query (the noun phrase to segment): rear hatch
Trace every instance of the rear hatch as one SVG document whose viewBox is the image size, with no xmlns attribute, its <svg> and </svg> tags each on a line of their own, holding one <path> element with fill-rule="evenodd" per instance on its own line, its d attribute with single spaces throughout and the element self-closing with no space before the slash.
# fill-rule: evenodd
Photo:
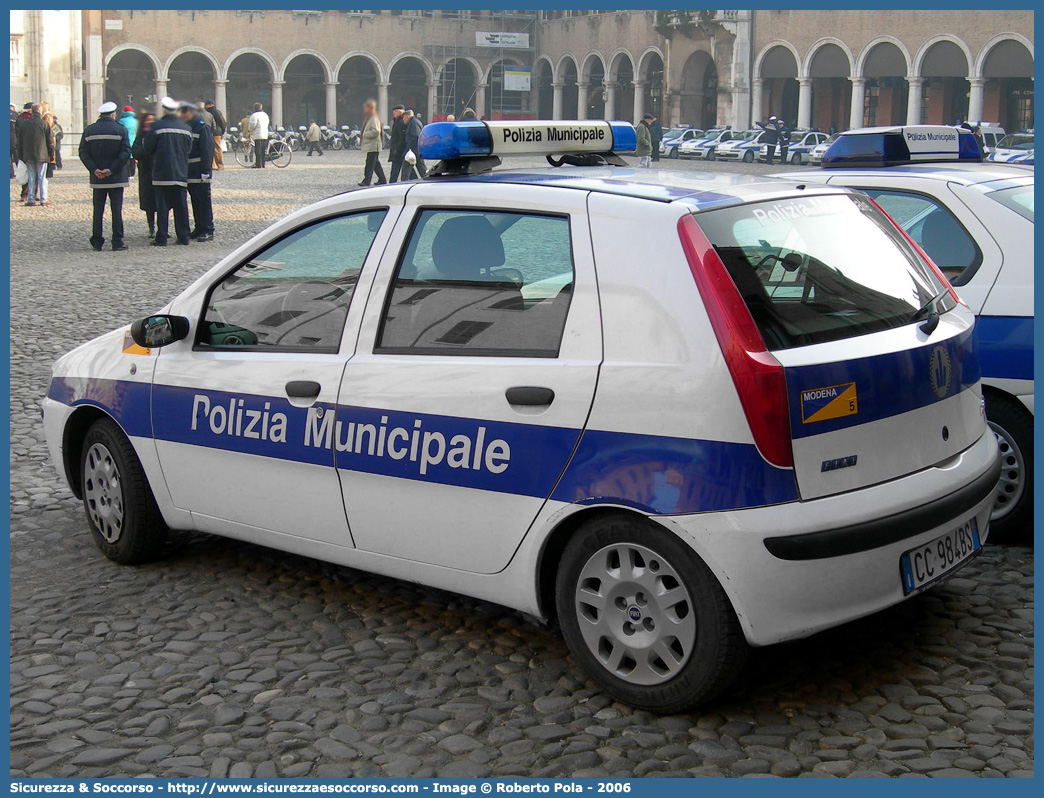
<svg viewBox="0 0 1044 798">
<path fill-rule="evenodd" d="M 763 418 L 754 418 L 745 401 L 747 416 L 763 454 L 778 465 L 792 465 L 802 499 L 812 499 L 878 484 L 942 463 L 972 445 L 985 432 L 973 315 L 960 303 L 940 273 L 869 198 L 859 194 L 815 194 L 700 212 L 694 216 L 736 287 L 765 346 L 761 359 L 782 369 L 782 380 L 761 383 L 782 394 L 775 401 L 787 409 L 774 431 L 765 431 Z M 789 435 L 792 464 L 784 463 L 778 441 Z"/>
</svg>

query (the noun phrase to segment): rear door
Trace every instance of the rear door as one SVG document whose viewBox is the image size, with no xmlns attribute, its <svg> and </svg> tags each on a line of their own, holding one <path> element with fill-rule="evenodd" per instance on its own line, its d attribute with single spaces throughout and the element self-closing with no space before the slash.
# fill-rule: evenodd
<svg viewBox="0 0 1044 798">
<path fill-rule="evenodd" d="M 524 185 L 440 182 L 413 187 L 392 239 L 403 244 L 387 250 L 368 301 L 357 352 L 346 367 L 338 401 L 337 424 L 316 430 L 334 448 L 348 516 L 358 549 L 472 572 L 493 573 L 505 567 L 566 466 L 586 421 L 594 395 L 601 355 L 601 332 L 585 192 Z"/>
<path fill-rule="evenodd" d="M 785 369 L 795 472 L 802 499 L 812 499 L 880 483 L 938 464 L 971 446 L 984 432 L 973 316 L 947 293 L 942 282 L 882 213 L 860 194 L 788 198 L 698 214 L 698 218 L 744 298 L 769 350 Z M 918 323 L 911 321 L 923 305 L 939 309 L 939 315 Z M 934 307 L 929 301 L 942 293 Z"/>
</svg>

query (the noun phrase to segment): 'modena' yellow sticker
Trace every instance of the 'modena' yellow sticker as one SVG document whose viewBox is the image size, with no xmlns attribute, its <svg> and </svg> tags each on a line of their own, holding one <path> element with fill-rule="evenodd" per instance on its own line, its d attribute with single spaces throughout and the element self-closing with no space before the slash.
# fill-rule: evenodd
<svg viewBox="0 0 1044 798">
<path fill-rule="evenodd" d="M 125 331 L 123 341 L 123 347 L 122 351 L 124 354 L 150 356 L 152 349 L 140 346 L 134 342 L 129 331 Z"/>
<path fill-rule="evenodd" d="M 801 396 L 802 418 L 804 424 L 840 418 L 858 413 L 858 404 L 856 386 L 855 381 L 838 385 L 802 391 Z"/>
</svg>

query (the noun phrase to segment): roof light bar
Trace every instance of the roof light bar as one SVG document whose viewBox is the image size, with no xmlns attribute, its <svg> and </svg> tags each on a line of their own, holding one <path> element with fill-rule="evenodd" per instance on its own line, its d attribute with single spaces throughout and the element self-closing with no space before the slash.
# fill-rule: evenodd
<svg viewBox="0 0 1044 798">
<path fill-rule="evenodd" d="M 636 148 L 637 140 L 635 129 L 628 123 L 597 120 L 569 121 L 528 121 L 487 121 L 439 122 L 426 125 L 422 131 L 419 142 L 420 155 L 423 159 L 444 161 L 465 158 L 494 157 L 504 155 L 560 155 L 572 153 L 604 153 L 633 152 Z"/>
<path fill-rule="evenodd" d="M 982 153 L 978 143 L 971 131 L 949 126 L 921 125 L 855 129 L 841 134 L 824 154 L 822 164 L 823 168 L 856 167 L 878 167 L 930 162 L 982 162 Z"/>
</svg>

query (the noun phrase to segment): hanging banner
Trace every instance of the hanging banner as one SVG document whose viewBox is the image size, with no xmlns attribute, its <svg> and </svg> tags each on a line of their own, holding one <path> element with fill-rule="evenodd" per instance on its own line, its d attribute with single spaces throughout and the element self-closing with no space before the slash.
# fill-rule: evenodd
<svg viewBox="0 0 1044 798">
<path fill-rule="evenodd" d="M 476 42 L 476 46 L 481 47 L 504 48 L 530 48 L 529 34 L 525 33 L 501 32 L 487 32 L 475 31 Z"/>
</svg>

